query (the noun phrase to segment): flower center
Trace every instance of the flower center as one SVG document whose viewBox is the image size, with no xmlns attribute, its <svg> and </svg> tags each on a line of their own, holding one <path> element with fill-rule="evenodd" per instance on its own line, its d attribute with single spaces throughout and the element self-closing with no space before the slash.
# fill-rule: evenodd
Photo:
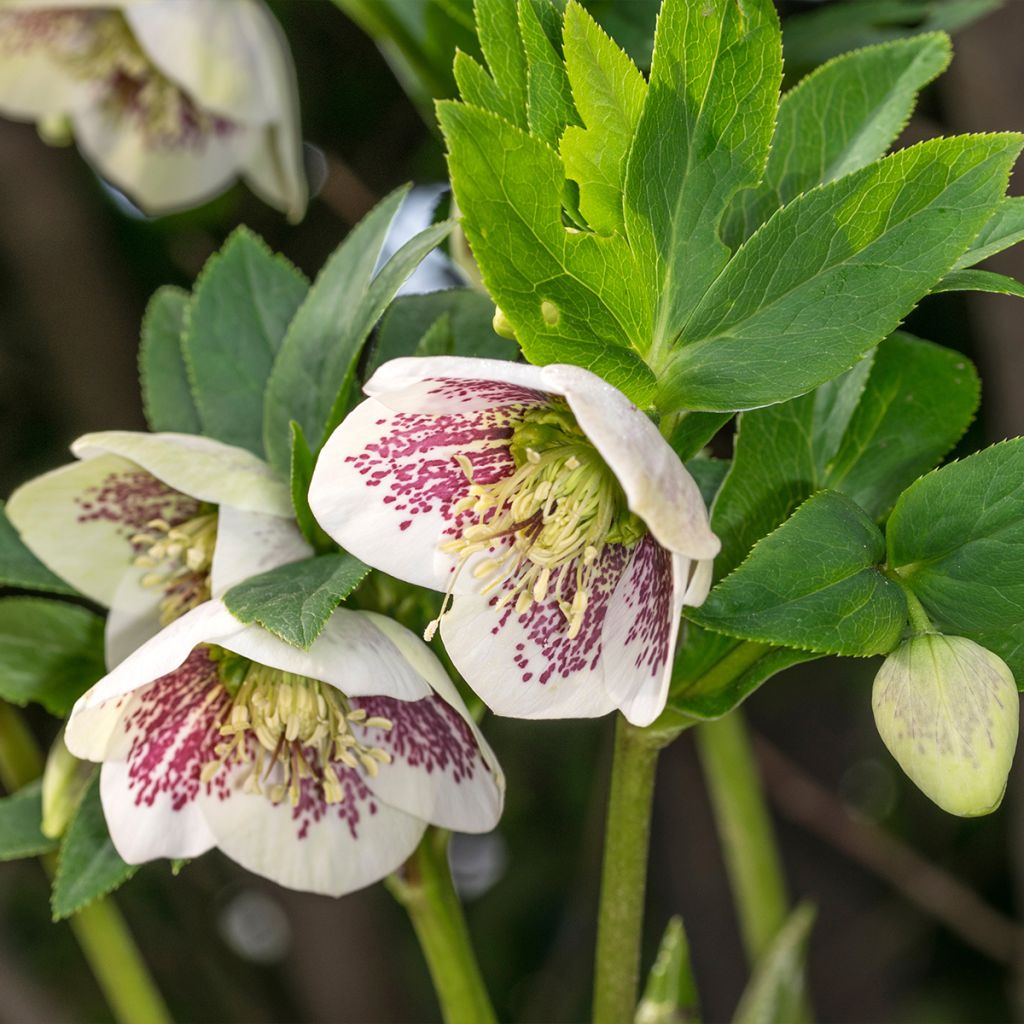
<svg viewBox="0 0 1024 1024">
<path fill-rule="evenodd" d="M 228 122 L 199 109 L 188 95 L 156 68 L 138 42 L 124 16 L 120 12 L 88 10 L 0 12 L 0 49 L 16 52 L 39 46 L 70 76 L 84 83 L 92 83 L 100 89 L 103 106 L 111 116 L 133 119 L 151 144 L 174 145 L 197 142 L 204 136 L 230 128 Z"/>
<path fill-rule="evenodd" d="M 203 766 L 201 779 L 209 783 L 222 768 L 230 764 L 247 764 L 250 769 L 244 783 L 245 792 L 267 795 L 275 805 L 288 798 L 293 807 L 300 802 L 303 779 L 318 782 L 327 803 L 341 803 L 346 796 L 337 768 L 362 769 L 371 778 L 376 776 L 380 765 L 392 762 L 389 751 L 363 743 L 352 733 L 352 724 L 389 731 L 394 725 L 388 718 L 370 716 L 362 709 L 353 709 L 345 695 L 329 684 L 255 663 L 218 648 L 211 648 L 211 656 L 218 661 L 222 681 L 233 700 L 218 729 L 222 740 L 215 746 L 215 758 Z"/>
<path fill-rule="evenodd" d="M 210 597 L 210 574 L 217 533 L 218 514 L 213 510 L 173 526 L 160 517 L 146 523 L 145 530 L 131 537 L 130 542 L 139 553 L 133 561 L 136 566 L 150 570 L 140 581 L 144 587 L 161 587 L 166 592 L 160 603 L 160 622 L 164 627 Z"/>
<path fill-rule="evenodd" d="M 645 525 L 628 507 L 624 493 L 614 474 L 580 428 L 570 410 L 561 404 L 529 410 L 514 430 L 508 446 L 516 467 L 512 473 L 492 483 L 474 483 L 472 462 L 465 456 L 456 457 L 470 484 L 467 496 L 453 509 L 474 519 L 456 538 L 441 545 L 444 551 L 456 555 L 457 563 L 439 615 L 425 631 L 430 639 L 447 607 L 455 581 L 469 560 L 474 559 L 473 576 L 482 581 L 482 594 L 504 590 L 496 606 L 501 609 L 514 601 L 517 614 L 522 614 L 535 602 L 543 602 L 553 594 L 566 620 L 571 640 L 581 629 L 603 549 L 609 544 L 632 546 L 646 533 Z M 570 579 L 573 583 L 571 598 L 566 591 Z"/>
</svg>

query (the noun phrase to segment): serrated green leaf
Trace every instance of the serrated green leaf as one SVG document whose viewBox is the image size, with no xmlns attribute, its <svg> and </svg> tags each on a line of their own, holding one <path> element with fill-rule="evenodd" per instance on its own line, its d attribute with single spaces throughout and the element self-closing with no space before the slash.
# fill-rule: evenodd
<svg viewBox="0 0 1024 1024">
<path fill-rule="evenodd" d="M 907 620 L 906 601 L 898 584 L 884 576 L 879 567 L 885 557 L 885 540 L 875 523 L 850 500 L 837 492 L 821 491 L 802 505 L 789 520 L 755 545 L 747 559 L 711 591 L 704 605 L 687 613 L 691 619 L 704 627 L 746 640 L 857 657 L 889 652 L 899 641 Z"/>
<path fill-rule="evenodd" d="M 655 363 L 674 342 L 695 306 L 729 260 L 729 252 L 719 237 L 719 223 L 735 192 L 758 183 L 767 160 L 782 73 L 781 42 L 777 14 L 770 0 L 705 0 L 665 0 L 659 13 L 648 93 L 627 164 L 624 206 L 626 231 L 643 275 L 636 280 L 657 303 L 652 332 Z"/>
<path fill-rule="evenodd" d="M 36 780 L 13 794 L 0 800 L 0 862 L 20 859 L 44 854 L 54 849 L 57 843 L 43 835 L 40 828 L 42 816 L 41 781 Z"/>
<path fill-rule="evenodd" d="M 80 695 L 106 673 L 103 653 L 104 625 L 100 616 L 78 606 L 40 598 L 11 597 L 0 599 L 0 698 L 20 706 L 37 702 L 57 717 L 65 715 Z"/>
<path fill-rule="evenodd" d="M 816 912 L 812 905 L 803 903 L 794 910 L 756 966 L 733 1018 L 734 1024 L 774 1024 L 797 1019 L 800 1005 L 806 994 L 806 948 Z"/>
<path fill-rule="evenodd" d="M 489 70 L 506 103 L 506 114 L 513 124 L 525 129 L 527 125 L 528 81 L 528 65 L 520 34 L 517 6 L 514 0 L 475 0 L 474 4 L 478 39 Z"/>
<path fill-rule="evenodd" d="M 484 110 L 447 102 L 438 105 L 438 117 L 449 148 L 449 165 L 456 198 L 465 218 L 464 226 L 488 290 L 512 324 L 523 351 L 535 363 L 569 361 L 588 368 L 625 392 L 640 405 L 646 405 L 653 388 L 653 375 L 640 357 L 650 341 L 649 307 L 637 288 L 638 275 L 629 246 L 622 237 L 567 231 L 563 223 L 561 200 L 565 179 L 559 155 L 545 143 Z"/>
<path fill-rule="evenodd" d="M 855 0 L 833 4 L 788 18 L 785 24 L 785 50 L 787 74 L 800 74 L 846 51 L 910 36 L 937 31 L 954 32 L 999 7 L 1004 0 Z"/>
<path fill-rule="evenodd" d="M 183 348 L 203 433 L 263 456 L 263 397 L 270 372 L 290 322 L 309 288 L 303 276 L 283 257 L 272 253 L 263 241 L 247 229 L 239 228 L 231 235 L 224 247 L 210 258 L 197 281 L 186 317 Z"/>
<path fill-rule="evenodd" d="M 1019 634 L 1024 628 L 1024 438 L 1001 443 L 932 472 L 909 487 L 896 504 L 887 527 L 889 563 L 924 606 L 930 618 L 943 633 L 975 639 L 1008 662 L 1020 685 L 1024 680 L 1024 661 L 1020 658 Z"/>
<path fill-rule="evenodd" d="M 792 666 L 820 658 L 818 653 L 739 640 L 703 629 L 695 623 L 687 621 L 685 625 L 685 642 L 678 651 L 673 679 L 673 684 L 666 709 L 655 727 L 669 728 L 692 724 L 693 720 L 711 720 L 719 718 L 731 711 L 772 676 Z"/>
<path fill-rule="evenodd" d="M 190 297 L 187 291 L 170 285 L 158 289 L 151 298 L 143 318 L 139 356 L 139 370 L 143 405 L 148 425 L 152 431 L 167 431 L 198 434 L 201 428 L 199 416 L 192 394 L 182 347 L 182 340 Z"/>
<path fill-rule="evenodd" d="M 935 33 L 875 46 L 843 55 L 818 69 L 785 95 L 780 104 L 776 129 L 763 181 L 756 188 L 744 191 L 734 201 L 723 235 L 732 248 L 744 240 L 777 209 L 809 189 L 859 169 L 882 156 L 906 124 L 914 107 L 918 92 L 948 66 L 952 54 L 948 36 Z"/>
<path fill-rule="evenodd" d="M 887 335 L 950 268 L 1000 203 L 1009 170 L 1022 146 L 1022 136 L 1006 134 L 931 140 L 905 150 L 795 199 L 760 228 L 709 288 L 684 329 L 684 339 L 667 372 L 658 405 L 665 411 L 682 408 L 726 411 L 778 402 L 806 391 L 846 369 Z"/>
<path fill-rule="evenodd" d="M 564 62 L 551 37 L 559 39 L 560 18 L 552 0 L 518 0 L 518 12 L 520 31 L 528 68 L 528 88 L 527 119 L 530 132 L 555 148 L 567 125 L 579 124 Z"/>
<path fill-rule="evenodd" d="M 293 646 L 306 649 L 316 640 L 333 611 L 358 585 L 369 571 L 368 567 L 347 553 L 330 554 L 283 566 L 251 578 L 229 589 L 224 596 L 225 603 L 233 615 L 244 623 L 257 623 Z"/>
<path fill-rule="evenodd" d="M 599 233 L 624 232 L 623 205 L 627 157 L 638 125 L 647 91 L 646 81 L 630 59 L 575 0 L 571 0 L 566 9 L 563 46 L 565 65 L 576 109 L 585 127 L 571 126 L 564 131 L 559 146 L 566 176 L 578 184 L 580 212 L 590 226 Z"/>
<path fill-rule="evenodd" d="M 492 328 L 494 305 L 486 296 L 473 289 L 465 288 L 427 294 L 400 296 L 390 306 L 382 319 L 368 362 L 367 377 L 388 360 L 423 353 L 424 325 L 435 325 L 442 317 L 448 317 L 452 343 L 451 354 L 467 357 L 495 359 L 515 359 L 518 353 L 514 343 L 497 335 Z"/>
<path fill-rule="evenodd" d="M 16 530 L 7 517 L 4 508 L 4 502 L 0 500 L 0 586 L 4 586 L 67 595 L 76 595 L 76 590 L 46 568 L 22 542 Z"/>
<path fill-rule="evenodd" d="M 291 421 L 292 445 L 289 478 L 290 491 L 297 524 L 308 543 L 318 552 L 325 552 L 334 549 L 334 544 L 319 525 L 312 514 L 308 500 L 308 492 L 315 465 L 315 459 L 300 425 L 296 421 Z"/>
<path fill-rule="evenodd" d="M 329 432 L 344 415 L 346 390 L 352 386 L 358 361 L 368 335 L 393 296 L 423 258 L 445 238 L 453 226 L 449 222 L 433 225 L 406 243 L 374 277 L 373 272 L 390 225 L 406 192 L 403 188 L 385 199 L 353 230 L 324 267 L 288 329 L 265 392 L 264 439 L 270 462 L 284 471 L 290 455 L 290 422 L 296 420 L 317 451 Z"/>
<path fill-rule="evenodd" d="M 845 493 L 875 518 L 883 517 L 904 487 L 936 464 L 957 442 L 970 423 L 978 403 L 979 385 L 973 366 L 961 354 L 899 332 L 884 341 L 877 350 L 843 376 L 802 397 L 783 404 L 741 414 L 735 445 L 734 467 L 720 491 L 713 510 L 712 525 L 724 543 L 715 567 L 719 578 L 733 569 L 758 539 L 779 525 L 799 503 L 817 490 L 827 488 Z"/>
<path fill-rule="evenodd" d="M 1024 239 L 1024 197 L 1005 197 L 1001 203 L 968 249 L 954 265 L 953 270 L 960 270 L 974 265 L 1008 248 Z"/>
<path fill-rule="evenodd" d="M 460 49 L 455 55 L 453 66 L 454 76 L 461 98 L 467 103 L 490 111 L 509 120 L 514 121 L 516 117 L 510 103 L 498 87 L 485 68 L 474 58 Z"/>
<path fill-rule="evenodd" d="M 1004 275 L 983 270 L 964 269 L 951 271 L 932 289 L 932 294 L 957 291 L 972 291 L 999 294 L 1017 297 L 1024 297 L 1024 285 L 1014 279 Z"/>
<path fill-rule="evenodd" d="M 681 1024 L 685 1021 L 699 1020 L 699 1000 L 690 960 L 689 946 L 681 917 L 672 917 L 667 925 L 661 941 L 656 959 L 652 967 L 634 1019 L 634 1024 Z"/>
<path fill-rule="evenodd" d="M 99 772 L 97 772 L 63 838 L 51 898 L 51 906 L 54 920 L 61 920 L 70 916 L 119 887 L 136 873 L 138 866 L 126 864 L 118 854 L 109 836 L 100 799 Z"/>
</svg>

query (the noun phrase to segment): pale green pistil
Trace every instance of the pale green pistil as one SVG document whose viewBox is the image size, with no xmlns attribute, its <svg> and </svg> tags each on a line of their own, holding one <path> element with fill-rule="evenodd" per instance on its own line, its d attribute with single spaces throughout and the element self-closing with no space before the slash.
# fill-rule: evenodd
<svg viewBox="0 0 1024 1024">
<path fill-rule="evenodd" d="M 567 622 L 569 639 L 579 634 L 591 594 L 602 551 L 607 544 L 634 545 L 646 532 L 642 521 L 631 512 L 616 477 L 581 430 L 571 412 L 561 405 L 528 411 L 515 429 L 508 446 L 516 467 L 512 474 L 488 485 L 474 482 L 471 461 L 463 455 L 457 459 L 470 484 L 467 496 L 455 506 L 455 513 L 471 513 L 476 520 L 463 529 L 459 537 L 442 545 L 442 550 L 457 556 L 458 563 L 451 585 L 470 559 L 496 546 L 495 554 L 476 560 L 471 573 L 482 581 L 484 594 L 505 590 L 496 606 L 502 608 L 513 602 L 520 615 L 535 602 L 543 602 L 553 594 Z M 570 577 L 575 582 L 571 599 L 562 596 Z M 441 617 L 427 628 L 428 640 Z"/>
<path fill-rule="evenodd" d="M 215 748 L 216 757 L 204 766 L 201 778 L 208 783 L 227 764 L 246 764 L 251 767 L 243 785 L 246 792 L 267 795 L 275 805 L 287 797 L 293 806 L 299 803 L 303 779 L 316 779 L 327 803 L 340 803 L 346 795 L 335 767 L 337 763 L 375 777 L 381 764 L 391 763 L 391 755 L 385 749 L 364 744 L 352 734 L 351 723 L 388 731 L 394 724 L 384 717 L 368 717 L 364 709 L 352 709 L 346 697 L 334 687 L 311 678 L 260 665 L 216 649 L 213 654 L 220 663 L 222 679 L 233 701 L 218 730 L 222 740 Z"/>
</svg>

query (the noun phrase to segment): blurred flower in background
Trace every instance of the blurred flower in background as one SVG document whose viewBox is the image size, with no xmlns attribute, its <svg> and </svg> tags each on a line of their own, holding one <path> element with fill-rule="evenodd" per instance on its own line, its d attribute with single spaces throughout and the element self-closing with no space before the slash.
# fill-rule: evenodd
<svg viewBox="0 0 1024 1024">
<path fill-rule="evenodd" d="M 32 0 L 6 0 L 0 7 L 0 113 L 19 120 L 35 121 L 43 138 L 55 144 L 75 140 L 81 152 L 102 176 L 124 191 L 148 214 L 163 214 L 205 202 L 241 176 L 259 196 L 297 222 L 303 216 L 307 204 L 294 69 L 284 35 L 262 0 L 123 0 L 118 4 L 93 0 L 67 0 L 57 6 Z"/>
</svg>

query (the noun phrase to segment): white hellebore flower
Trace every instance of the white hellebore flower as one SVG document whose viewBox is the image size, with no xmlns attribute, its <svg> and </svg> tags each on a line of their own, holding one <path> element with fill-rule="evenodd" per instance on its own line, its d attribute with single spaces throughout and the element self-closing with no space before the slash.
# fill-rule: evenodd
<svg viewBox="0 0 1024 1024">
<path fill-rule="evenodd" d="M 72 132 L 82 152 L 101 174 L 131 196 L 147 213 L 160 214 L 204 202 L 240 176 L 266 201 L 297 221 L 304 214 L 308 192 L 303 172 L 294 69 L 283 33 L 261 0 L 0 0 L 0 113 L 13 118 L 38 122 L 42 133 L 55 138 Z"/>
<path fill-rule="evenodd" d="M 978 816 L 995 810 L 1002 801 L 1017 742 L 1019 722 L 1019 694 L 1011 671 L 999 657 L 969 639 L 928 633 L 910 639 L 887 657 L 873 684 L 872 702 L 875 720 L 881 739 L 911 780 L 938 806 L 956 816 Z"/>
<path fill-rule="evenodd" d="M 248 451 L 195 435 L 111 431 L 84 435 L 71 448 L 80 460 L 31 480 L 12 494 L 5 511 L 28 547 L 49 568 L 87 596 L 110 609 L 106 627 L 107 666 L 112 667 L 175 618 L 252 575 L 309 557 L 313 553 L 296 526 L 288 488 L 267 464 Z"/>
<path fill-rule="evenodd" d="M 702 603 L 711 582 L 711 560 L 719 549 L 699 489 L 653 423 L 622 394 L 586 370 L 570 365 L 528 366 L 489 360 L 442 357 L 397 359 L 383 366 L 364 387 L 369 397 L 335 431 L 320 456 L 309 494 L 312 511 L 328 534 L 361 559 L 395 577 L 446 592 L 439 620 L 445 644 L 458 670 L 497 714 L 529 718 L 598 716 L 619 707 L 633 724 L 650 724 L 664 708 L 682 605 Z"/>
<path fill-rule="evenodd" d="M 337 610 L 307 652 L 289 646 L 258 626 L 240 624 L 217 599 L 190 610 L 133 653 L 78 701 L 67 724 L 66 743 L 75 756 L 103 763 L 99 788 L 111 839 L 126 862 L 195 857 L 216 846 L 242 866 L 290 888 L 338 896 L 374 882 L 398 867 L 414 850 L 428 823 L 461 831 L 489 831 L 501 816 L 504 782 L 493 755 L 434 655 L 417 637 L 389 619 L 371 613 Z"/>
</svg>

